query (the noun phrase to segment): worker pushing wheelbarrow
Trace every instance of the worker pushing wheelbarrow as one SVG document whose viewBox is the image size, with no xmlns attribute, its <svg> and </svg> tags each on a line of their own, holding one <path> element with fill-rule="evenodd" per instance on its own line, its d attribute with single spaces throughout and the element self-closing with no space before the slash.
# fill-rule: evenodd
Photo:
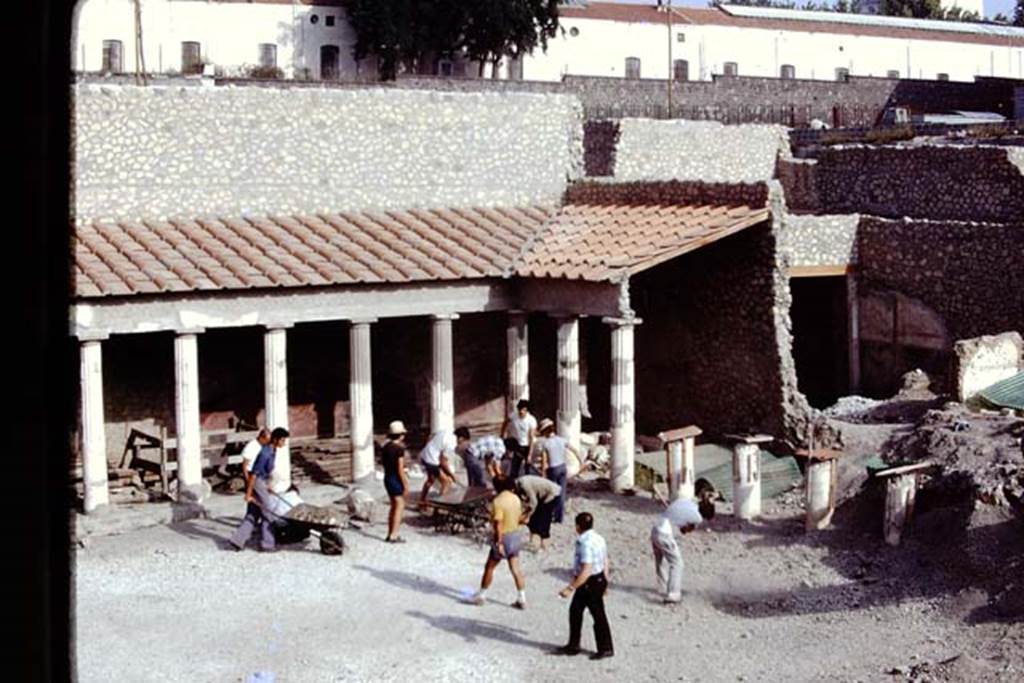
<svg viewBox="0 0 1024 683">
<path fill-rule="evenodd" d="M 313 505 L 303 502 L 296 487 L 292 486 L 289 490 L 282 494 L 271 491 L 267 506 L 262 505 L 256 500 L 252 501 L 270 521 L 276 543 L 284 545 L 296 543 L 306 540 L 311 534 L 319 538 L 320 551 L 326 555 L 342 555 L 345 549 L 345 544 L 342 534 L 343 525 L 338 517 L 339 513 L 331 508 Z"/>
</svg>

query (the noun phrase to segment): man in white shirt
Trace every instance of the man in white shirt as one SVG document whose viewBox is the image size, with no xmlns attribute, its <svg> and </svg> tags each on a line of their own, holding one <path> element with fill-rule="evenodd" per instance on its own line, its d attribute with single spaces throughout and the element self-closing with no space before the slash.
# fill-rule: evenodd
<svg viewBox="0 0 1024 683">
<path fill-rule="evenodd" d="M 502 438 L 514 443 L 511 455 L 511 463 L 509 475 L 512 479 L 518 478 L 521 465 L 528 455 L 536 438 L 538 424 L 536 419 L 529 411 L 529 401 L 520 399 L 517 404 L 516 412 L 506 417 L 500 432 Z"/>
<path fill-rule="evenodd" d="M 604 596 L 608 586 L 608 574 L 609 566 L 606 542 L 593 528 L 593 517 L 590 513 L 584 512 L 577 515 L 575 519 L 577 538 L 575 548 L 572 582 L 558 594 L 564 598 L 573 594 L 569 615 L 570 625 L 569 643 L 556 651 L 561 654 L 570 655 L 579 654 L 583 614 L 584 610 L 589 610 L 594 622 L 594 632 L 597 650 L 590 659 L 603 659 L 614 655 L 613 643 L 604 605 Z"/>
<path fill-rule="evenodd" d="M 243 476 L 247 486 L 252 475 L 252 468 L 255 461 L 264 446 L 270 442 L 270 431 L 264 427 L 260 429 L 256 437 L 247 443 L 244 447 L 241 454 Z"/>
<path fill-rule="evenodd" d="M 668 604 L 680 602 L 683 573 L 683 560 L 674 535 L 674 529 L 678 527 L 682 534 L 692 533 L 703 520 L 697 504 L 692 500 L 681 498 L 670 504 L 651 529 L 651 541 L 656 567 L 656 573 L 660 589 L 664 595 L 664 602 Z"/>
<path fill-rule="evenodd" d="M 427 478 L 422 489 L 419 503 L 422 508 L 434 482 L 440 480 L 441 486 L 441 495 L 443 497 L 454 480 L 454 475 L 449 466 L 450 459 L 454 457 L 457 440 L 455 434 L 451 431 L 442 429 L 432 435 L 430 439 L 420 452 L 420 461 L 427 473 Z"/>
</svg>

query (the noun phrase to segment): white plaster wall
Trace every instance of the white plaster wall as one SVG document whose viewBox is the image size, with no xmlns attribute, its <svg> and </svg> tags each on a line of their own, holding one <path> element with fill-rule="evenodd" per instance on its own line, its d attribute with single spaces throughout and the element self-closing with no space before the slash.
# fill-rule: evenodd
<svg viewBox="0 0 1024 683">
<path fill-rule="evenodd" d="M 258 64 L 258 45 L 263 42 L 277 44 L 277 64 L 288 77 L 294 77 L 296 69 L 309 68 L 314 79 L 320 76 L 320 46 L 331 44 L 339 46 L 339 68 L 342 79 L 357 76 L 357 65 L 351 55 L 355 37 L 340 7 L 274 4 L 223 3 L 194 1 L 142 0 L 143 46 L 147 72 L 155 73 L 177 72 L 181 70 L 181 42 L 200 41 L 203 57 L 229 74 L 245 66 Z M 103 40 L 122 40 L 125 72 L 132 73 L 135 65 L 135 26 L 132 0 L 84 0 L 79 4 L 72 60 L 75 71 L 98 71 L 102 64 L 102 48 Z M 325 18 L 335 16 L 335 26 L 327 27 Z M 310 21 L 314 14 L 320 19 L 315 25 Z M 373 66 L 362 64 L 363 71 Z"/>
<path fill-rule="evenodd" d="M 888 70 L 898 70 L 901 77 L 934 79 L 938 73 L 947 73 L 951 80 L 972 81 L 975 75 L 1023 78 L 1024 74 L 1024 48 L 933 40 L 926 41 L 839 34 L 787 31 L 678 23 L 673 25 L 672 59 L 688 59 L 691 80 L 709 80 L 713 74 L 722 74 L 727 61 L 737 62 L 740 76 L 778 77 L 782 64 L 794 64 L 797 78 L 834 80 L 836 68 L 847 68 L 852 75 L 885 77 Z M 570 18 L 563 18 L 561 23 L 565 31 L 551 41 L 546 54 L 539 50 L 525 60 L 524 78 L 528 80 L 558 80 L 563 74 L 624 77 L 625 57 L 640 57 L 641 77 L 663 79 L 668 77 L 668 30 L 665 25 Z M 679 33 L 684 34 L 684 42 L 676 41 Z M 574 27 L 580 32 L 576 37 L 570 35 Z"/>
<path fill-rule="evenodd" d="M 997 382 L 1013 376 L 1021 370 L 1021 337 L 1019 333 L 1005 333 L 997 336 L 986 336 L 973 340 L 957 343 L 956 352 L 959 357 L 958 400 L 964 401 Z"/>
<path fill-rule="evenodd" d="M 714 73 L 722 73 L 724 61 L 738 62 L 740 75 L 778 77 L 781 64 L 794 64 L 797 78 L 834 79 L 836 67 L 848 68 L 852 75 L 885 76 L 888 70 L 899 70 L 901 77 L 933 79 L 939 73 L 948 73 L 951 80 L 971 81 L 975 75 L 1024 78 L 1024 47 L 1009 47 L 995 37 L 992 45 L 930 40 L 915 40 L 679 23 L 672 28 L 672 58 L 689 60 L 691 79 L 709 80 Z M 180 71 L 181 41 L 200 41 L 205 58 L 229 71 L 257 61 L 257 45 L 266 41 L 278 44 L 278 64 L 290 78 L 296 69 L 307 68 L 318 78 L 321 45 L 339 45 L 341 78 L 354 78 L 358 68 L 351 55 L 354 36 L 339 7 L 159 0 L 143 0 L 143 28 L 146 65 L 150 72 Z M 561 19 L 562 31 L 550 41 L 547 53 L 538 50 L 524 60 L 524 79 L 556 82 L 564 74 L 623 77 L 626 57 L 640 57 L 642 78 L 668 78 L 668 32 L 666 25 L 571 18 Z M 134 64 L 134 20 L 131 0 L 83 0 L 79 7 L 78 30 L 73 47 L 73 68 L 84 72 L 100 69 L 103 39 L 117 39 L 123 42 L 125 69 L 130 72 Z M 336 16 L 336 26 L 326 27 L 326 15 Z M 320 16 L 318 24 L 309 23 L 312 14 Z M 499 69 L 502 76 L 507 75 L 507 63 Z M 681 32 L 686 40 L 681 43 L 675 39 Z"/>
</svg>

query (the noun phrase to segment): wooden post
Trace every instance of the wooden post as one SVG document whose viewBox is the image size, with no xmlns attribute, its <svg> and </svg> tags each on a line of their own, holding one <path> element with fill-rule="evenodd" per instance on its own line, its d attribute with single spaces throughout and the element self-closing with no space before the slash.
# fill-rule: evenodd
<svg viewBox="0 0 1024 683">
<path fill-rule="evenodd" d="M 829 526 L 835 508 L 836 498 L 838 459 L 841 455 L 840 451 L 825 449 L 814 450 L 798 450 L 797 455 L 807 457 L 805 499 L 806 516 L 805 525 L 806 531 L 819 530 Z"/>
<path fill-rule="evenodd" d="M 660 433 L 659 437 L 666 445 L 666 471 L 668 483 L 670 502 L 682 498 L 693 499 L 695 495 L 695 475 L 694 452 L 695 438 L 702 433 L 701 429 L 693 424 L 685 427 Z"/>
<path fill-rule="evenodd" d="M 883 532 L 886 543 L 893 546 L 899 545 L 903 531 L 912 519 L 917 487 L 917 478 L 921 471 L 935 465 L 929 461 L 880 471 L 875 476 L 886 481 L 886 496 L 883 521 Z"/>
</svg>

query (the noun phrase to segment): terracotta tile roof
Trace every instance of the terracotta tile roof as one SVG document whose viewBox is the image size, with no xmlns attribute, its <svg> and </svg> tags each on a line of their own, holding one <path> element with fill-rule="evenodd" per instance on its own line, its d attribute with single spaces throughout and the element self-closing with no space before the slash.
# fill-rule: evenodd
<svg viewBox="0 0 1024 683">
<path fill-rule="evenodd" d="M 703 204 L 678 205 L 656 204 L 568 204 L 550 220 L 525 251 L 516 268 L 516 274 L 525 277 L 544 277 L 578 279 L 594 281 L 616 281 L 766 220 L 770 211 L 762 206 L 727 206 Z"/>
<path fill-rule="evenodd" d="M 193 219 L 98 221 L 79 226 L 74 237 L 74 296 L 86 298 L 110 296 L 346 284 L 465 279 L 508 276 L 527 242 L 555 212 L 554 207 L 528 206 L 511 208 L 467 208 L 235 218 L 214 217 Z"/>
<path fill-rule="evenodd" d="M 716 8 L 673 7 L 673 23 L 681 28 L 688 24 L 758 28 L 769 30 L 841 34 L 923 40 L 935 40 L 992 45 L 1024 45 L 1024 38 L 963 33 L 938 29 L 928 30 L 889 26 L 857 25 L 825 21 L 814 21 L 760 18 L 735 16 Z M 658 9 L 653 2 L 649 5 L 642 5 L 595 2 L 586 7 L 560 8 L 560 15 L 565 18 L 589 19 L 626 22 L 667 24 L 667 13 Z"/>
</svg>

